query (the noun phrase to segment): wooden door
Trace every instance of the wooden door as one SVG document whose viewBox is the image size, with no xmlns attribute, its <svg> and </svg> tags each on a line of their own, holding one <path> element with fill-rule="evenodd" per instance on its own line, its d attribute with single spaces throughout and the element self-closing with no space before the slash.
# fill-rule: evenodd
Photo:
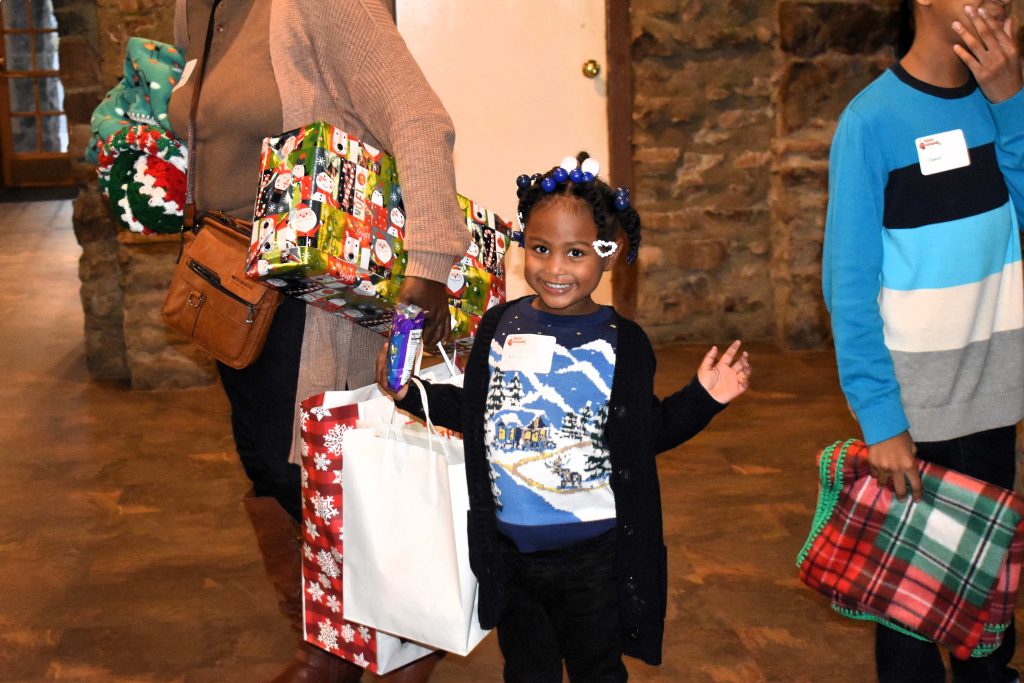
<svg viewBox="0 0 1024 683">
<path fill-rule="evenodd" d="M 607 63 L 605 0 L 396 0 L 397 24 L 411 51 L 454 120 L 456 131 L 455 164 L 459 191 L 514 222 L 516 213 L 515 180 L 518 174 L 545 171 L 565 156 L 585 149 L 602 164 L 601 176 L 610 177 L 609 148 L 608 83 L 617 76 Z M 509 298 L 529 292 L 521 278 L 522 250 L 515 248 L 509 252 Z M 607 277 L 595 298 L 604 303 L 611 303 L 611 279 Z M 601 68 L 595 78 L 583 74 L 583 65 L 593 59 Z"/>
<path fill-rule="evenodd" d="M 3 184 L 10 187 L 71 184 L 66 117 L 62 111 L 64 95 L 59 76 L 57 27 L 51 0 L 1 0 L 0 5 L 0 29 L 3 38 L 0 42 L 0 144 L 2 148 Z"/>
</svg>

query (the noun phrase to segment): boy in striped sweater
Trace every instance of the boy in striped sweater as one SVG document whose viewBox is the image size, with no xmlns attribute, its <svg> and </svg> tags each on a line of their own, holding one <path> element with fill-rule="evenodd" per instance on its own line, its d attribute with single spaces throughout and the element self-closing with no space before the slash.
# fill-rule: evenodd
<svg viewBox="0 0 1024 683">
<path fill-rule="evenodd" d="M 1024 414 L 1024 298 L 1018 225 L 1024 209 L 1024 103 L 1020 60 L 1010 17 L 1011 0 L 904 0 L 903 11 L 913 17 L 914 37 L 909 52 L 852 100 L 840 118 L 830 154 L 829 198 L 823 259 L 823 292 L 832 321 L 841 385 L 867 441 L 873 475 L 904 497 L 908 484 L 915 499 L 922 494 L 915 458 L 931 461 L 1010 489 L 1015 476 L 1014 425 Z M 876 661 L 879 681 L 946 681 L 943 663 L 935 646 L 879 626 L 876 638 Z M 1015 650 L 1012 625 L 1000 649 L 987 658 L 951 662 L 955 681 L 1004 682 L 1018 679 L 1008 664 Z"/>
</svg>

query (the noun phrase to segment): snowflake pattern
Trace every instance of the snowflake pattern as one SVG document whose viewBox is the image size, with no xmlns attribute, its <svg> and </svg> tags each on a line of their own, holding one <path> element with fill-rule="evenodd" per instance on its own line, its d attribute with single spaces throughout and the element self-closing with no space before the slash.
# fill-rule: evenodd
<svg viewBox="0 0 1024 683">
<path fill-rule="evenodd" d="M 333 558 L 339 565 L 343 562 L 343 555 L 337 547 L 331 547 L 330 551 Z"/>
<path fill-rule="evenodd" d="M 332 496 L 324 496 L 317 492 L 310 499 L 315 509 L 316 516 L 327 522 L 338 515 L 339 511 L 335 508 Z"/>
<path fill-rule="evenodd" d="M 317 417 L 318 421 L 322 421 L 323 418 L 330 415 L 330 409 L 320 406 L 312 408 L 310 412 Z"/>
<path fill-rule="evenodd" d="M 349 623 L 344 623 L 341 628 L 341 632 L 340 634 L 345 643 L 353 643 L 355 635 L 355 631 Z"/>
<path fill-rule="evenodd" d="M 300 412 L 301 430 L 305 432 L 308 428 L 309 421 L 310 415 L 306 410 L 300 408 Z"/>
<path fill-rule="evenodd" d="M 309 454 L 309 445 L 304 439 L 301 445 L 301 453 L 304 458 L 308 458 Z"/>
<path fill-rule="evenodd" d="M 314 457 L 314 465 L 316 470 L 325 472 L 328 471 L 330 462 L 328 456 L 325 454 L 316 454 Z"/>
<path fill-rule="evenodd" d="M 369 644 L 371 637 L 371 632 L 369 628 L 365 626 L 359 626 L 357 630 L 364 643 Z"/>
<path fill-rule="evenodd" d="M 342 605 L 339 599 L 333 594 L 329 594 L 326 599 L 326 605 L 332 612 L 336 614 L 341 612 Z M 360 627 L 361 630 L 366 627 Z"/>
<path fill-rule="evenodd" d="M 369 664 L 365 658 L 362 653 L 356 653 L 353 658 L 352 662 L 357 665 L 365 668 L 369 666 Z"/>
<path fill-rule="evenodd" d="M 304 468 L 301 473 L 301 484 L 302 488 L 307 489 L 309 488 L 309 474 Z"/>
<path fill-rule="evenodd" d="M 320 535 L 318 530 L 315 524 L 310 520 L 303 520 L 306 527 L 307 536 L 312 539 L 317 539 Z"/>
<path fill-rule="evenodd" d="M 338 578 L 341 574 L 341 570 L 336 560 L 331 552 L 327 550 L 320 550 L 317 555 L 317 561 L 324 575 L 333 578 Z"/>
<path fill-rule="evenodd" d="M 334 475 L 334 481 L 331 483 L 335 485 L 343 486 L 343 469 L 338 469 L 340 470 L 335 470 Z"/>
<path fill-rule="evenodd" d="M 330 589 L 331 581 L 329 577 L 322 573 L 321 573 L 318 579 L 320 583 L 325 589 Z"/>
<path fill-rule="evenodd" d="M 338 632 L 326 619 L 319 622 L 319 631 L 318 640 L 329 650 L 336 650 L 339 648 L 338 639 Z"/>
<path fill-rule="evenodd" d="M 307 591 L 314 602 L 320 602 L 325 593 L 319 584 L 314 582 L 310 582 Z"/>
<path fill-rule="evenodd" d="M 307 544 L 303 543 L 302 553 L 306 560 L 312 562 L 315 556 L 314 555 L 311 548 Z"/>
<path fill-rule="evenodd" d="M 324 445 L 328 452 L 335 455 L 339 455 L 342 450 L 342 445 L 344 433 L 350 428 L 346 425 L 334 425 L 327 433 L 324 437 Z"/>
</svg>

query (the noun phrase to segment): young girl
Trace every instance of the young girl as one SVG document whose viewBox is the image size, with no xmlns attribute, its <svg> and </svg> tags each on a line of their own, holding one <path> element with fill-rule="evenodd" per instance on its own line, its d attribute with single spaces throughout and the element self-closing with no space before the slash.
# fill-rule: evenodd
<svg viewBox="0 0 1024 683">
<path fill-rule="evenodd" d="M 593 301 L 591 294 L 628 245 L 628 263 L 636 259 L 641 223 L 624 187 L 614 191 L 597 177 L 598 165 L 583 152 L 544 174 L 518 177 L 519 212 L 525 235 L 525 279 L 536 293 L 490 310 L 482 319 L 467 366 L 463 388 L 425 384 L 432 421 L 463 433 L 470 502 L 469 545 L 472 568 L 480 583 L 478 617 L 482 628 L 496 627 L 505 662 L 504 675 L 508 681 L 561 681 L 563 658 L 571 681 L 626 681 L 623 653 L 660 664 L 666 596 L 666 562 L 655 454 L 673 448 L 698 433 L 725 404 L 745 391 L 752 370 L 746 353 L 740 354 L 737 340 L 716 363 L 717 348 L 709 350 L 692 382 L 663 401 L 653 395 L 655 356 L 641 327 Z M 420 394 L 405 386 L 394 395 L 400 408 L 423 416 Z M 384 388 L 383 355 L 378 358 L 378 379 Z"/>
</svg>

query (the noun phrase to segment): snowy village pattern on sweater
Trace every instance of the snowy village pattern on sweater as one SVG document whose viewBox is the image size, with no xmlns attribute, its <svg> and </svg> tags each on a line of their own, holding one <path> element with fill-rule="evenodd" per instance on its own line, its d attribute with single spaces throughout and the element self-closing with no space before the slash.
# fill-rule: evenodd
<svg viewBox="0 0 1024 683">
<path fill-rule="evenodd" d="M 490 378 L 485 409 L 485 444 L 489 462 L 499 530 L 514 541 L 522 553 L 573 546 L 615 527 L 615 501 L 610 485 L 610 455 L 604 436 L 611 387 L 615 364 L 616 328 L 612 309 L 604 307 L 594 314 L 579 316 L 552 315 L 533 309 L 531 296 L 512 306 L 503 314 L 489 351 Z M 502 369 L 502 356 L 507 336 L 531 333 L 555 338 L 550 372 L 537 372 Z"/>
</svg>

